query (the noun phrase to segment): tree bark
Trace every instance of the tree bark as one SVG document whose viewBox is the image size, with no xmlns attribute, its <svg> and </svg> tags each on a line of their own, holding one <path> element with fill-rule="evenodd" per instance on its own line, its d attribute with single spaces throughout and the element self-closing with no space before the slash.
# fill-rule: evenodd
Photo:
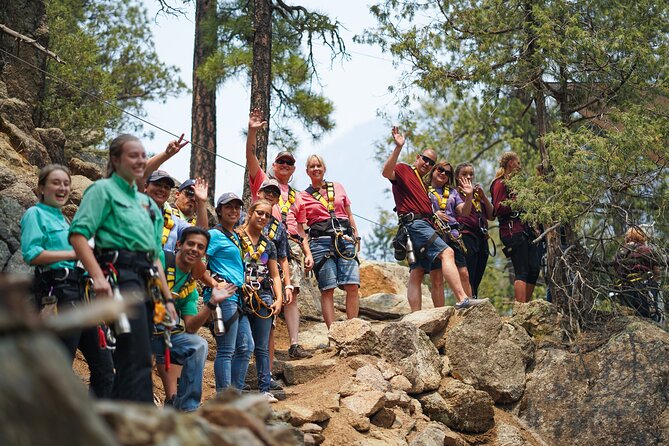
<svg viewBox="0 0 669 446">
<path fill-rule="evenodd" d="M 209 183 L 209 199 L 213 202 L 216 183 L 215 173 L 216 169 L 216 87 L 207 85 L 198 75 L 198 69 L 215 50 L 216 41 L 215 36 L 206 32 L 205 22 L 216 15 L 216 0 L 196 0 L 194 53 L 193 60 L 193 92 L 191 140 L 193 144 L 191 151 L 190 174 L 191 178 L 201 177 L 207 179 Z"/>
<path fill-rule="evenodd" d="M 267 156 L 270 110 L 271 86 L 272 76 L 271 72 L 272 50 L 272 5 L 270 0 L 254 0 L 253 18 L 254 24 L 253 57 L 251 79 L 251 92 L 250 109 L 258 108 L 262 110 L 263 120 L 267 121 L 267 125 L 257 133 L 255 152 L 261 168 L 266 171 L 267 167 Z M 245 171 L 244 191 L 243 198 L 247 204 L 250 200 L 250 189 L 248 179 L 248 167 Z"/>
</svg>

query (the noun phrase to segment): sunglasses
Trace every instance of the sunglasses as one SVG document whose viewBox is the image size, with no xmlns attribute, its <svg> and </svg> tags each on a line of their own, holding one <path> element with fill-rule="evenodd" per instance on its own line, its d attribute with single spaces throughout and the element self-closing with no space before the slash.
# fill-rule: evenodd
<svg viewBox="0 0 669 446">
<path fill-rule="evenodd" d="M 264 211 L 254 210 L 255 214 L 259 217 L 264 218 L 270 218 L 272 214 Z"/>
<path fill-rule="evenodd" d="M 295 162 L 295 161 L 288 159 L 287 159 L 281 158 L 283 159 L 276 160 L 275 163 L 278 164 L 292 166 L 294 166 Z"/>
<path fill-rule="evenodd" d="M 281 194 L 280 192 L 273 188 L 267 188 L 260 191 L 264 193 L 264 194 L 270 196 L 274 198 L 279 198 Z"/>
<path fill-rule="evenodd" d="M 438 166 L 436 170 L 440 173 L 442 174 L 446 174 L 446 175 L 450 176 L 452 175 L 452 171 L 449 169 L 445 169 L 444 167 Z"/>
<path fill-rule="evenodd" d="M 195 195 L 195 191 L 191 188 L 186 188 L 188 189 L 184 189 L 183 192 L 188 198 L 193 198 Z"/>
<path fill-rule="evenodd" d="M 433 167 L 436 163 L 436 161 L 424 155 L 420 155 L 423 161 L 431 167 Z"/>
</svg>

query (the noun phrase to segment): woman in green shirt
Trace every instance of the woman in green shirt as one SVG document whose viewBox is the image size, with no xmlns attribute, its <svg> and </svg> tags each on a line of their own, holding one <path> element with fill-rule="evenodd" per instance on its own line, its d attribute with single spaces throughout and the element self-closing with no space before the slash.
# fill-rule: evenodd
<svg viewBox="0 0 669 446">
<path fill-rule="evenodd" d="M 21 220 L 21 245 L 24 261 L 35 268 L 35 295 L 39 308 L 52 304 L 60 311 L 80 305 L 83 299 L 82 275 L 83 270 L 76 267 L 76 255 L 68 240 L 69 223 L 60 210 L 69 198 L 71 180 L 69 170 L 64 166 L 53 164 L 44 167 L 39 173 L 38 182 L 40 201 L 26 211 Z M 91 372 L 90 387 L 93 394 L 100 398 L 110 398 L 113 380 L 113 365 L 110 351 L 98 346 L 98 334 L 96 328 L 87 328 L 61 337 L 72 361 L 78 347 L 82 351 Z"/>
<path fill-rule="evenodd" d="M 143 178 L 146 165 L 146 152 L 139 139 L 132 135 L 122 134 L 110 143 L 107 178 L 97 181 L 86 190 L 79 208 L 71 225 L 69 239 L 75 251 L 92 278 L 96 297 L 113 297 L 112 283 L 118 287 L 129 305 L 130 332 L 117 333 L 116 351 L 114 357 L 116 372 L 112 398 L 153 403 L 151 371 L 152 367 L 150 341 L 153 328 L 153 302 L 147 292 L 147 283 L 154 277 L 158 277 L 158 285 L 167 305 L 167 311 L 174 321 L 177 317 L 160 260 L 162 253 L 161 239 L 163 224 L 162 213 L 153 200 L 137 190 L 137 182 Z M 95 237 L 95 251 L 89 246 L 88 239 Z M 141 301 L 130 301 L 130 296 L 141 296 Z"/>
</svg>

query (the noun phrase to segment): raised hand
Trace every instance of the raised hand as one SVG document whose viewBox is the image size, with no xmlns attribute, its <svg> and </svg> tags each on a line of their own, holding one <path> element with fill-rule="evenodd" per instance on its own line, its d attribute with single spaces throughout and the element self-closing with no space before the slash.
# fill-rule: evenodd
<svg viewBox="0 0 669 446">
<path fill-rule="evenodd" d="M 258 130 L 264 127 L 268 122 L 262 120 L 262 111 L 258 108 L 254 108 L 250 113 L 249 118 L 249 122 L 248 126 L 249 130 Z"/>
<path fill-rule="evenodd" d="M 470 179 L 465 177 L 460 177 L 458 181 L 459 183 L 459 187 L 462 194 L 467 197 L 468 196 L 472 196 L 474 188 Z"/>
<path fill-rule="evenodd" d="M 393 138 L 395 142 L 398 147 L 402 147 L 405 143 L 405 139 L 404 135 L 401 134 L 398 127 L 394 126 L 391 131 Z"/>
<path fill-rule="evenodd" d="M 234 284 L 222 281 L 217 283 L 216 288 L 217 292 L 215 293 L 212 292 L 210 300 L 213 304 L 218 304 L 224 300 L 232 296 L 237 292 L 237 288 Z"/>
<path fill-rule="evenodd" d="M 168 157 L 171 157 L 178 153 L 182 148 L 189 144 L 189 141 L 184 141 L 184 134 L 182 133 L 179 139 L 170 141 L 167 146 L 165 151 Z"/>
<path fill-rule="evenodd" d="M 195 194 L 196 201 L 202 202 L 206 201 L 208 197 L 208 183 L 205 179 L 201 178 L 196 178 L 195 182 L 193 186 Z"/>
</svg>

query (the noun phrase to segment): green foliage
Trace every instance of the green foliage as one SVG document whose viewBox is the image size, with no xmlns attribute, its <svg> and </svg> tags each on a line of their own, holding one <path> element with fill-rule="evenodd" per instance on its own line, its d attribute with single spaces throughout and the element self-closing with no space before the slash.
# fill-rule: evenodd
<svg viewBox="0 0 669 446">
<path fill-rule="evenodd" d="M 100 144 L 107 132 L 117 132 L 123 129 L 135 132 L 143 130 L 140 122 L 122 113 L 121 108 L 141 117 L 146 115 L 142 105 L 147 101 L 165 101 L 168 96 L 180 94 L 187 86 L 178 78 L 178 68 L 160 62 L 154 48 L 147 12 L 138 0 L 119 2 L 108 0 L 85 1 L 81 0 L 49 0 L 46 5 L 50 32 L 50 48 L 67 63 L 63 65 L 48 60 L 47 72 L 97 97 L 95 98 L 47 77 L 45 95 L 42 105 L 42 121 L 38 124 L 44 127 L 60 127 L 70 140 L 86 145 Z M 101 101 L 107 101 L 112 105 L 106 105 Z"/>
<path fill-rule="evenodd" d="M 385 210 L 379 209 L 379 213 L 377 219 L 378 225 L 374 225 L 372 229 L 372 233 L 364 238 L 363 243 L 365 257 L 373 260 L 391 262 L 395 261 L 394 256 L 394 252 L 392 242 L 397 232 L 397 219 L 393 212 Z"/>
<path fill-rule="evenodd" d="M 268 141 L 282 150 L 293 150 L 299 145 L 291 123 L 297 121 L 316 140 L 334 128 L 335 124 L 332 118 L 334 103 L 321 94 L 314 91 L 314 83 L 317 77 L 311 51 L 314 38 L 333 49 L 333 56 L 345 56 L 343 43 L 338 37 L 339 23 L 320 13 L 306 11 L 299 7 L 294 11 L 287 11 L 280 5 L 273 5 L 271 78 L 272 88 L 272 117 L 274 125 L 270 126 L 272 134 Z M 219 13 L 215 23 L 208 23 L 208 27 L 217 31 L 217 51 L 205 63 L 197 73 L 211 85 L 223 83 L 244 74 L 250 79 L 252 71 L 254 29 L 253 24 L 253 1 L 227 0 L 219 3 Z"/>
</svg>

